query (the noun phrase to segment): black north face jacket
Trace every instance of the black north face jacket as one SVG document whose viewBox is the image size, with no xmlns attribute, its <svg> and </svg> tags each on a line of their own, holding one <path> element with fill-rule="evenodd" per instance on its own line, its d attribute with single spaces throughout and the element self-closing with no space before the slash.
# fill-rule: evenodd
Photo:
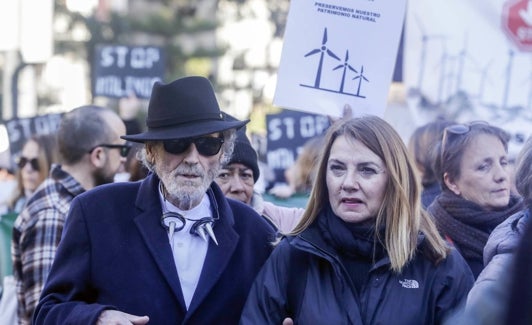
<svg viewBox="0 0 532 325">
<path fill-rule="evenodd" d="M 448 316 L 453 315 L 465 301 L 468 293 L 474 282 L 470 269 L 459 253 L 454 248 L 445 260 L 436 265 L 421 253 L 417 254 L 415 258 L 398 274 L 391 272 L 388 256 L 380 260 L 371 268 L 367 283 L 362 288 L 361 292 L 357 292 L 334 251 L 323 239 L 315 223 L 299 235 L 283 239 L 265 264 L 255 281 L 245 305 L 240 324 L 281 324 L 285 317 L 292 317 L 296 325 L 313 324 L 375 324 L 416 325 L 439 324 Z M 418 240 L 420 249 L 423 244 L 423 235 Z"/>
</svg>

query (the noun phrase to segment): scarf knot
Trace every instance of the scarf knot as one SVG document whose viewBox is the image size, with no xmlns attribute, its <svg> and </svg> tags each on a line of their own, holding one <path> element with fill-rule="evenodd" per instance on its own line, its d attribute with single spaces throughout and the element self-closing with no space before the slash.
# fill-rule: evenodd
<svg viewBox="0 0 532 325">
<path fill-rule="evenodd" d="M 339 217 L 334 214 L 329 205 L 323 212 L 323 217 L 318 218 L 318 225 L 323 235 L 326 242 L 333 247 L 340 256 L 344 256 L 350 258 L 363 258 L 369 260 L 376 260 L 382 258 L 385 254 L 385 246 L 379 241 L 385 238 L 385 227 L 379 228 L 379 236 L 376 235 L 374 219 L 358 223 L 349 223 L 344 221 Z"/>
<path fill-rule="evenodd" d="M 465 199 L 448 190 L 443 190 L 442 192 L 428 209 L 434 218 L 437 226 L 442 235 L 448 236 L 459 249 L 465 259 L 478 259 L 482 261 L 483 249 L 492 230 L 510 216 L 520 211 L 524 208 L 522 200 L 514 196 L 510 196 L 510 201 L 507 207 L 503 209 L 490 211 L 485 210 L 474 202 Z"/>
</svg>

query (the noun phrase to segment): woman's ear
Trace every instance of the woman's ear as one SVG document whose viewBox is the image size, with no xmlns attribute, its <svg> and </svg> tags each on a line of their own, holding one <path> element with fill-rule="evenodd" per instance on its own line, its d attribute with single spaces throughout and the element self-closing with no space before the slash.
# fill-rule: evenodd
<svg viewBox="0 0 532 325">
<path fill-rule="evenodd" d="M 445 184 L 451 191 L 457 195 L 460 195 L 461 193 L 459 189 L 457 184 L 452 180 L 447 172 L 445 174 L 444 172 L 443 179 Z"/>
</svg>

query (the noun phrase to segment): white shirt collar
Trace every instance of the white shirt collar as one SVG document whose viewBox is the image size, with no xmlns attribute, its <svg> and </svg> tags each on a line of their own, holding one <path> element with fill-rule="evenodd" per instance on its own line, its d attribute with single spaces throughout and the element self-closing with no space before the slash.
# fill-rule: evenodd
<svg viewBox="0 0 532 325">
<path fill-rule="evenodd" d="M 163 211 L 167 211 L 176 212 L 184 216 L 187 220 L 191 219 L 196 220 L 206 217 L 212 217 L 212 213 L 210 207 L 210 201 L 206 192 L 203 197 L 201 202 L 195 207 L 189 210 L 183 210 L 177 207 L 167 200 L 165 198 L 162 192 L 161 187 L 159 187 L 159 196 Z"/>
</svg>

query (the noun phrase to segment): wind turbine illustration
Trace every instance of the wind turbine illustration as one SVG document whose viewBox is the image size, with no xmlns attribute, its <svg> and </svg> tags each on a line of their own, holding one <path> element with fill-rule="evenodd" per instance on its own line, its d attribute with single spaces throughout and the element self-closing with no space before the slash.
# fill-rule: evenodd
<svg viewBox="0 0 532 325">
<path fill-rule="evenodd" d="M 364 75 L 364 67 L 362 66 L 359 74 L 351 80 L 355 80 L 358 79 L 358 84 L 356 96 L 358 97 L 365 98 L 365 96 L 360 96 L 360 92 L 361 84 L 363 80 L 367 82 L 369 82 L 369 81 Z"/>
<path fill-rule="evenodd" d="M 320 84 L 322 68 L 323 64 L 324 54 L 327 53 L 330 57 L 334 58 L 339 61 L 342 60 L 337 56 L 332 52 L 332 51 L 328 49 L 326 45 L 327 41 L 327 28 L 325 28 L 323 34 L 322 43 L 320 47 L 312 50 L 303 56 L 306 57 L 319 53 L 320 53 L 320 58 L 314 85 L 314 88 L 319 88 Z"/>
<path fill-rule="evenodd" d="M 340 64 L 333 69 L 333 71 L 338 69 L 343 68 L 342 78 L 339 92 L 343 93 L 344 86 L 346 73 L 347 69 L 348 69 L 356 73 L 359 73 L 348 63 L 349 57 L 349 52 L 347 49 L 346 51 L 344 63 Z"/>
</svg>

